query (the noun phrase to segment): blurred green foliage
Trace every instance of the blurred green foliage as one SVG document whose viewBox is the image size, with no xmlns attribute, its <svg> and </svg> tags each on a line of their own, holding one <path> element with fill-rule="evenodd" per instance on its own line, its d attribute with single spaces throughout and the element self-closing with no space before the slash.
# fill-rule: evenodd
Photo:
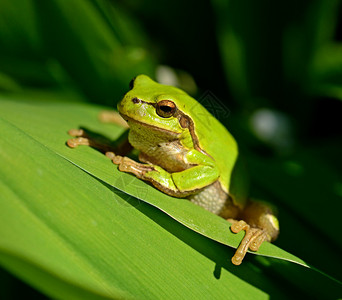
<svg viewBox="0 0 342 300">
<path fill-rule="evenodd" d="M 231 113 L 221 120 L 236 138 L 249 165 L 252 179 L 252 194 L 274 203 L 279 209 L 281 232 L 277 245 L 341 281 L 342 226 L 338 217 L 342 207 L 341 151 L 342 147 L 342 46 L 341 2 L 336 0 L 274 1 L 233 0 L 193 1 L 166 1 L 52 0 L 48 1 L 28 0 L 1 0 L 0 5 L 0 94 L 5 95 L 33 95 L 46 92 L 59 94 L 60 101 L 68 101 L 68 95 L 76 95 L 78 100 L 114 107 L 125 91 L 131 78 L 141 73 L 156 77 L 158 65 L 166 65 L 190 75 L 198 85 L 194 96 L 201 98 L 208 89 L 220 101 L 222 109 Z"/>
</svg>

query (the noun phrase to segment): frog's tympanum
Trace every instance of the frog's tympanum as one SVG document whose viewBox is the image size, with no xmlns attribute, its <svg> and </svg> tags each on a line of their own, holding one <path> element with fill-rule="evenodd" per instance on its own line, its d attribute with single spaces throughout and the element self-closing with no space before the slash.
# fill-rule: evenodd
<svg viewBox="0 0 342 300">
<path fill-rule="evenodd" d="M 160 191 L 174 197 L 185 198 L 209 211 L 226 219 L 232 223 L 231 229 L 235 234 L 244 229 L 245 235 L 231 261 L 238 266 L 242 261 L 248 249 L 256 252 L 263 241 L 273 241 L 277 236 L 279 231 L 278 222 L 270 206 L 262 202 L 253 201 L 247 198 L 244 172 L 238 159 L 238 149 L 236 141 L 223 125 L 216 119 L 198 102 L 183 91 L 174 87 L 160 84 L 143 75 L 139 75 L 131 81 L 129 90 L 118 105 L 118 110 L 123 119 L 127 121 L 129 128 L 128 142 L 139 151 L 139 163 L 125 156 L 121 156 L 109 151 L 105 154 L 118 166 L 120 171 L 130 173 L 143 180 L 149 182 Z M 68 141 L 69 146 L 74 147 L 80 144 L 89 144 L 101 149 L 100 144 L 92 143 L 85 137 L 79 137 Z M 83 132 L 72 130 L 71 135 L 81 136 Z"/>
</svg>

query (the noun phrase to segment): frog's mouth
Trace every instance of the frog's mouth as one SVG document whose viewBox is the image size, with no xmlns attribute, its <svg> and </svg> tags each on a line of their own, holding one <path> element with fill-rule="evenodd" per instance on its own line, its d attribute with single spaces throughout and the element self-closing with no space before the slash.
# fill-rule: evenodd
<svg viewBox="0 0 342 300">
<path fill-rule="evenodd" d="M 131 129 L 130 123 L 132 124 L 136 124 L 150 129 L 154 131 L 155 131 L 169 135 L 175 138 L 176 138 L 181 134 L 176 132 L 162 128 L 140 121 L 134 119 L 122 113 L 120 113 L 120 114 L 125 121 L 127 122 Z"/>
</svg>

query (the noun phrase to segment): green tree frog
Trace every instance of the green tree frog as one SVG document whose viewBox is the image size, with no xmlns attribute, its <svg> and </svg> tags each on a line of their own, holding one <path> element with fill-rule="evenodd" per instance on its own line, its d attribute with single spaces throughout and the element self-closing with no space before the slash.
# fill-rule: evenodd
<svg viewBox="0 0 342 300">
<path fill-rule="evenodd" d="M 118 166 L 120 171 L 130 173 L 141 179 L 149 182 L 157 189 L 173 197 L 187 198 L 192 202 L 226 219 L 232 223 L 231 228 L 232 232 L 237 233 L 243 229 L 246 233 L 231 261 L 236 265 L 241 264 L 247 250 L 257 251 L 263 241 L 272 241 L 277 237 L 279 230 L 278 221 L 270 206 L 262 202 L 251 201 L 247 197 L 243 173 L 238 160 L 238 149 L 236 141 L 224 126 L 215 118 L 199 103 L 183 91 L 175 87 L 159 84 L 145 75 L 140 75 L 131 81 L 129 90 L 118 105 L 118 110 L 123 119 L 127 121 L 129 128 L 128 142 L 139 151 L 139 163 L 125 156 L 121 156 L 109 151 L 105 154 Z M 69 133 L 79 138 L 68 140 L 68 146 L 75 147 L 80 144 L 86 144 L 101 148 L 100 144 L 94 144 L 76 130 Z"/>
</svg>

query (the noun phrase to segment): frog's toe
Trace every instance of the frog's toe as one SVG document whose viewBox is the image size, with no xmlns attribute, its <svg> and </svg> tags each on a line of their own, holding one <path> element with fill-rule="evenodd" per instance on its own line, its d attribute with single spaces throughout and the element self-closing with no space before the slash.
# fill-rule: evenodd
<svg viewBox="0 0 342 300">
<path fill-rule="evenodd" d="M 232 263 L 236 265 L 240 265 L 248 250 L 249 249 L 253 251 L 257 251 L 262 243 L 269 238 L 267 234 L 263 229 L 250 227 L 245 221 L 241 220 L 242 221 L 236 221 L 232 224 L 231 228 L 232 232 L 237 233 L 243 230 L 246 232 L 244 237 L 236 251 L 232 259 Z"/>
<path fill-rule="evenodd" d="M 68 134 L 74 137 L 87 137 L 87 136 L 84 130 L 82 129 L 70 129 L 68 132 Z"/>
<path fill-rule="evenodd" d="M 81 137 L 77 137 L 77 138 L 70 139 L 67 141 L 67 145 L 71 148 L 75 148 L 80 145 L 84 145 L 89 146 L 90 144 L 90 142 L 88 138 Z"/>
<path fill-rule="evenodd" d="M 251 242 L 249 246 L 249 249 L 253 251 L 258 251 L 258 250 L 261 245 L 268 237 L 266 233 L 261 229 L 257 228 L 253 228 L 256 230 L 254 239 Z"/>
<path fill-rule="evenodd" d="M 101 111 L 99 115 L 99 119 L 101 122 L 108 123 L 113 123 L 119 125 L 124 128 L 128 129 L 129 127 L 126 121 L 122 118 L 118 112 L 114 111 Z"/>
<path fill-rule="evenodd" d="M 70 129 L 68 132 L 68 134 L 76 138 L 69 139 L 67 142 L 67 145 L 71 148 L 75 148 L 80 145 L 84 145 L 88 146 L 90 145 L 90 141 L 86 133 L 83 129 Z"/>
<path fill-rule="evenodd" d="M 235 233 L 239 233 L 241 230 L 245 230 L 245 229 L 250 226 L 246 223 L 246 222 L 242 220 L 238 221 L 232 220 L 228 220 L 234 223 L 231 226 L 231 231 Z"/>
</svg>

